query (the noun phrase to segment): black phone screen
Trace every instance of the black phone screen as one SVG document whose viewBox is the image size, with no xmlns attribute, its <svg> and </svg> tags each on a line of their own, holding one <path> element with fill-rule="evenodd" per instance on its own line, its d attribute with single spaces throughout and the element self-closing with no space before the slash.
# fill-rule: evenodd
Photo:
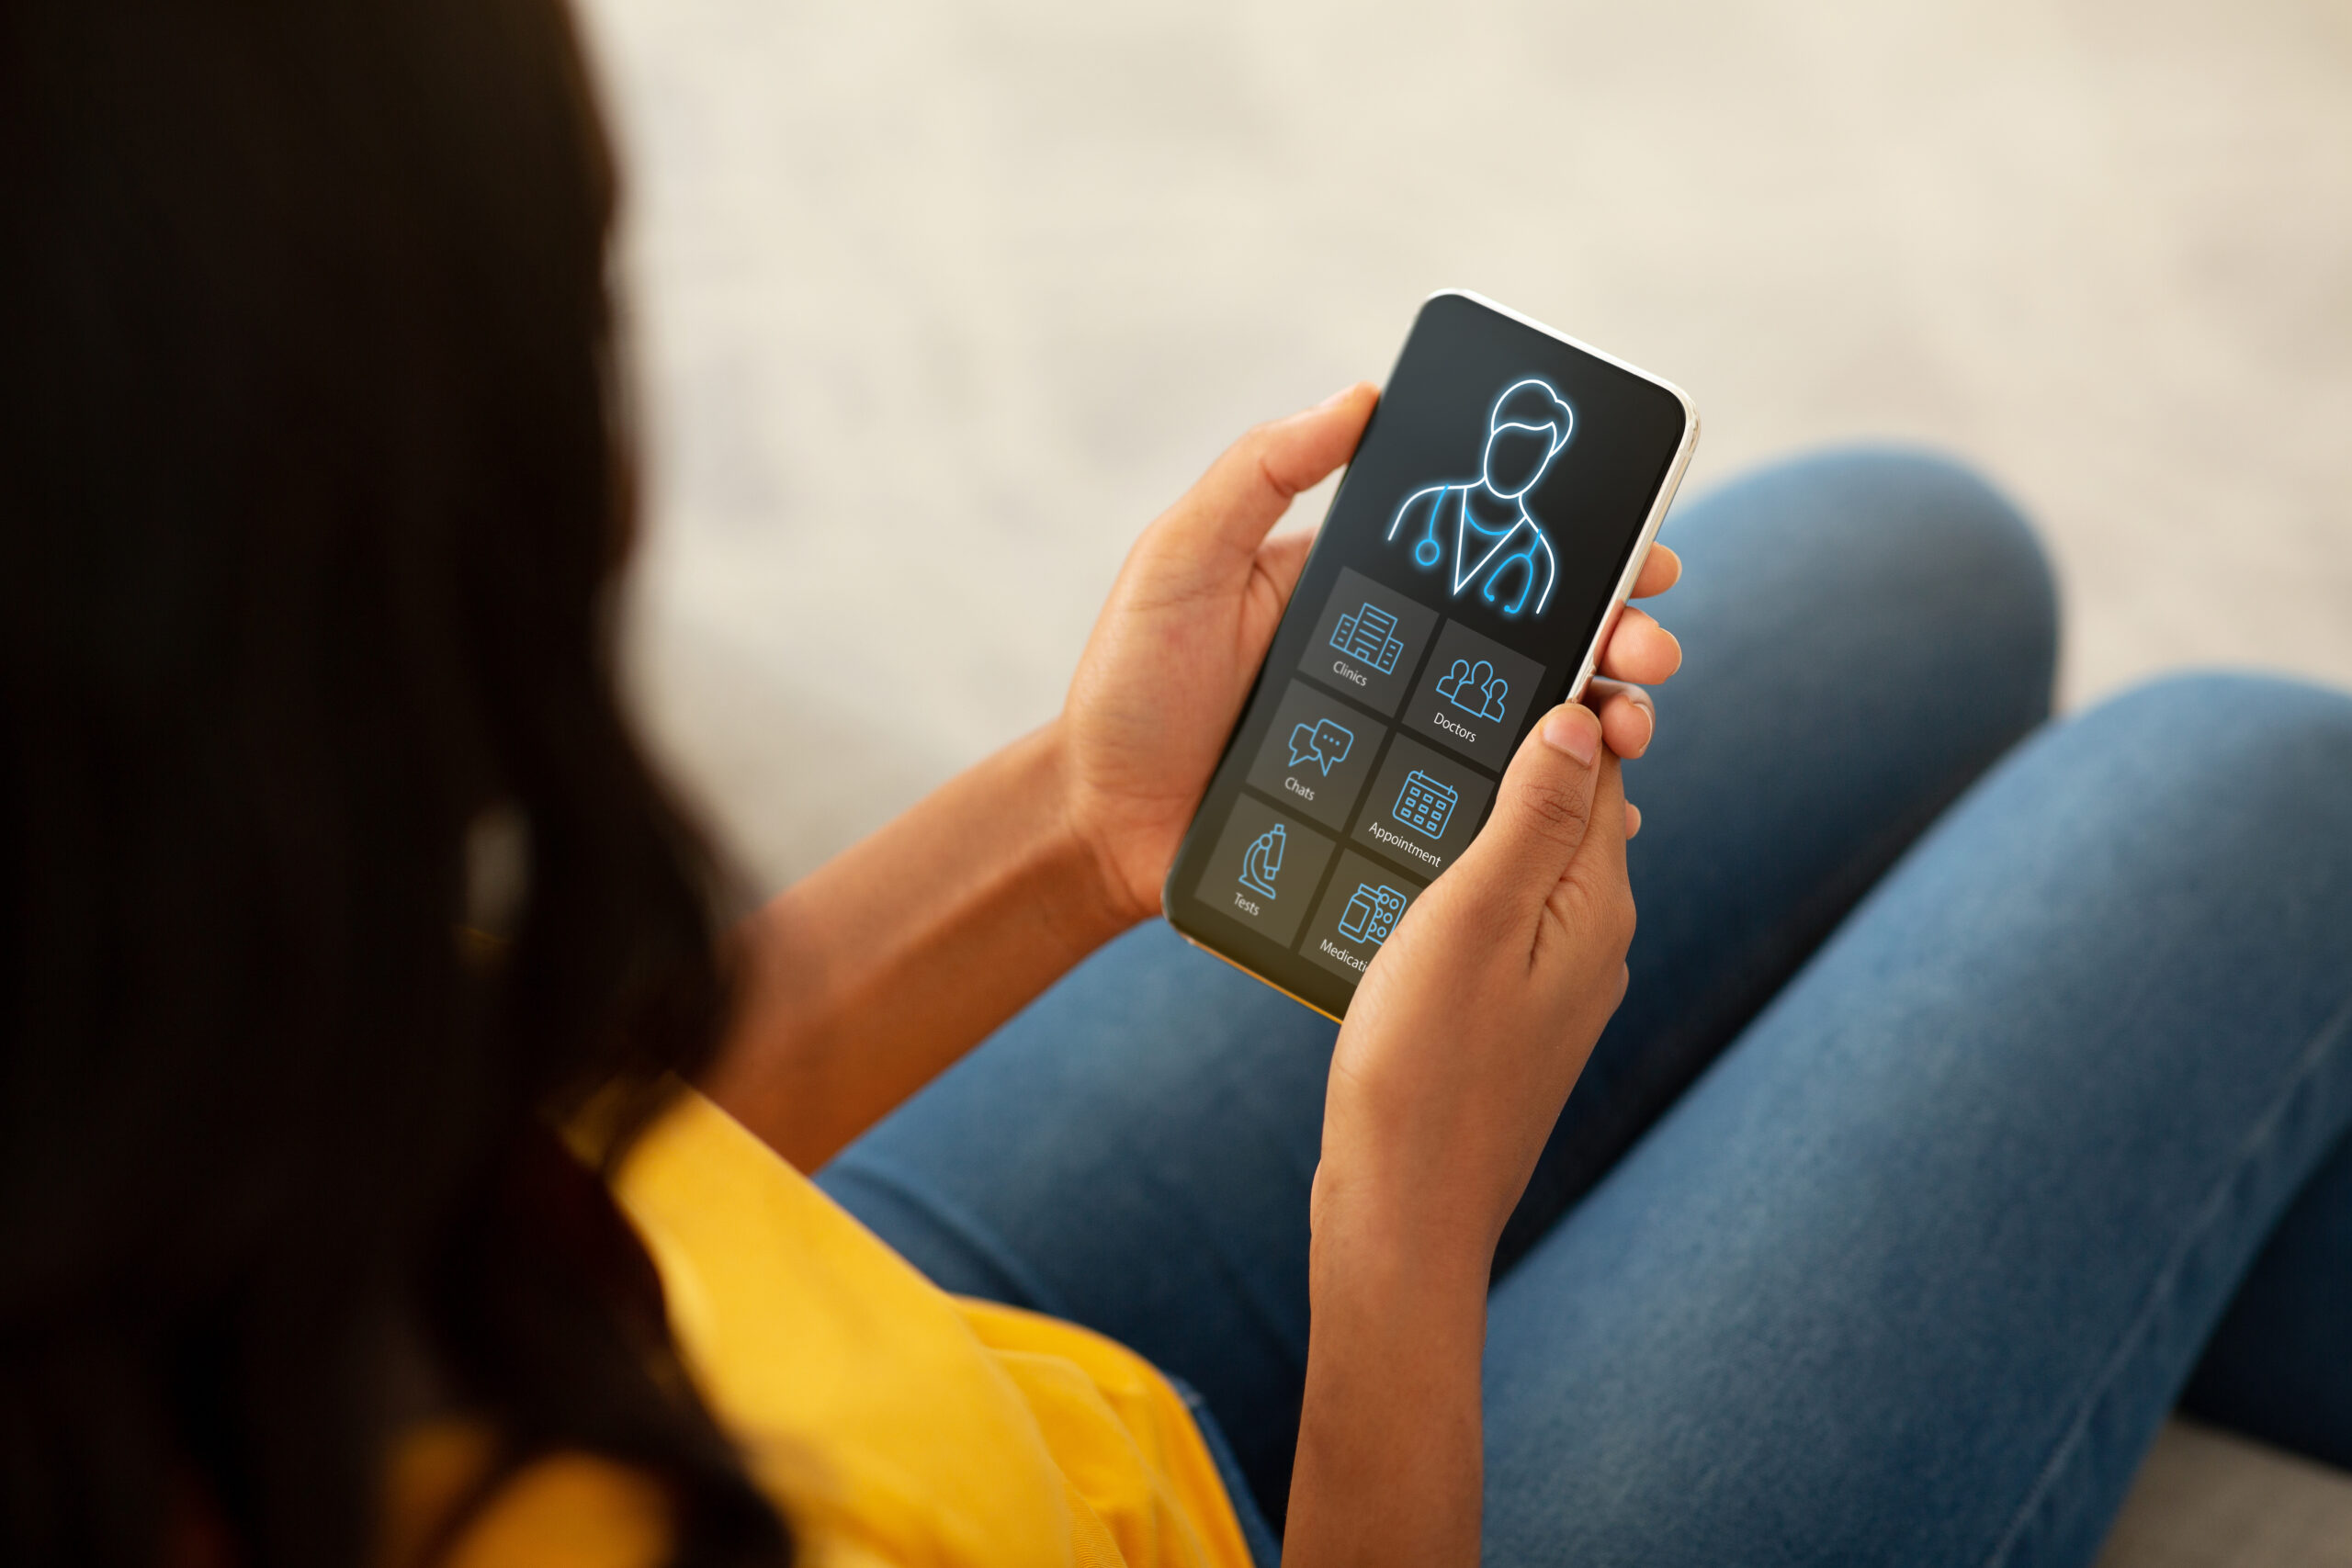
<svg viewBox="0 0 2352 1568">
<path fill-rule="evenodd" d="M 1692 416 L 1679 392 L 1464 294 L 1440 294 L 1424 304 L 1330 508 L 1250 697 L 1176 859 L 1163 894 L 1168 919 L 1184 934 L 1330 1016 L 1342 1017 L 1363 969 L 1413 899 L 1462 852 L 1487 818 L 1499 777 L 1532 720 L 1563 700 L 1579 671 L 1634 549 L 1686 454 Z"/>
</svg>

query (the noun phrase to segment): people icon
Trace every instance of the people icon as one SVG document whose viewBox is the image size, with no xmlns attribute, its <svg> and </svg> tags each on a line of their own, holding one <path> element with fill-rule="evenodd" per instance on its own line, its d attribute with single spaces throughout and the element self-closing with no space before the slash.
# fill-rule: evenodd
<svg viewBox="0 0 2352 1568">
<path fill-rule="evenodd" d="M 1544 614 L 1557 576 L 1557 560 L 1549 536 L 1527 508 L 1526 500 L 1571 436 L 1576 420 L 1572 408 L 1547 381 L 1529 377 L 1507 387 L 1491 407 L 1478 479 L 1434 484 L 1413 493 L 1399 505 L 1385 536 L 1392 543 L 1402 535 L 1411 539 L 1410 558 L 1421 570 L 1437 570 L 1451 553 L 1450 591 L 1457 597 L 1475 584 L 1482 600 L 1506 616 Z"/>
<path fill-rule="evenodd" d="M 1453 660 L 1448 674 L 1438 681 L 1435 687 L 1437 694 L 1453 705 L 1484 719 L 1500 722 L 1505 716 L 1509 685 L 1487 660 Z"/>
<path fill-rule="evenodd" d="M 1286 835 L 1284 826 L 1278 821 L 1246 848 L 1238 881 L 1241 885 L 1269 899 L 1278 897 L 1274 882 L 1282 865 Z"/>
<path fill-rule="evenodd" d="M 1337 926 L 1340 934 L 1350 940 L 1376 947 L 1385 942 L 1408 905 L 1405 896 L 1391 886 L 1360 883 Z"/>
</svg>

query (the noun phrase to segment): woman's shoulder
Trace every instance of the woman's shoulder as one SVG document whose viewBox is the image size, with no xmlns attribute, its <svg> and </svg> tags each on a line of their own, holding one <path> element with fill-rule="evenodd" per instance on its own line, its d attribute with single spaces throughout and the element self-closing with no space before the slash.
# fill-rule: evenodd
<svg viewBox="0 0 2352 1568">
<path fill-rule="evenodd" d="M 547 1568 L 654 1568 L 669 1557 L 673 1524 L 667 1493 L 652 1476 L 606 1458 L 581 1451 L 558 1451 L 524 1461 L 502 1477 L 498 1438 L 487 1423 L 445 1418 L 423 1424 L 400 1438 L 386 1472 L 379 1565 L 390 1568 L 508 1568 L 526 1563 Z"/>
</svg>

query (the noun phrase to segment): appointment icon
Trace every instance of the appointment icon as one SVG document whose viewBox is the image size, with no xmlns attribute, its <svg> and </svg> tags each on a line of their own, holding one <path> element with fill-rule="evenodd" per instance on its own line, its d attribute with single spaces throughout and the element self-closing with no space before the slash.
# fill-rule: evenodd
<svg viewBox="0 0 2352 1568">
<path fill-rule="evenodd" d="M 1340 934 L 1350 940 L 1376 947 L 1385 942 L 1407 907 L 1406 896 L 1387 886 L 1360 883 L 1337 926 Z"/>
<path fill-rule="evenodd" d="M 1390 813 L 1395 820 L 1432 839 L 1442 839 L 1459 798 L 1458 791 L 1416 768 L 1408 773 Z"/>
<path fill-rule="evenodd" d="M 1383 675 L 1393 673 L 1403 649 L 1402 640 L 1396 636 L 1398 618 L 1367 601 L 1358 610 L 1340 616 L 1329 639 L 1331 647 L 1367 664 Z"/>
<path fill-rule="evenodd" d="M 1509 685 L 1487 660 L 1453 660 L 1447 675 L 1437 682 L 1435 689 L 1438 694 L 1453 705 L 1484 719 L 1500 722 L 1505 716 Z"/>
<path fill-rule="evenodd" d="M 1238 881 L 1243 886 L 1269 899 L 1278 897 L 1274 880 L 1281 869 L 1286 835 L 1283 824 L 1276 823 L 1252 841 L 1245 851 Z"/>
<path fill-rule="evenodd" d="M 1450 591 L 1457 597 L 1476 584 L 1483 600 L 1507 616 L 1544 614 L 1559 570 L 1552 541 L 1525 502 L 1574 432 L 1574 409 L 1547 381 L 1532 376 L 1507 386 L 1491 406 L 1479 477 L 1424 487 L 1400 503 L 1385 537 L 1391 541 L 1410 531 L 1412 561 L 1423 570 L 1437 570 L 1451 551 Z"/>
</svg>

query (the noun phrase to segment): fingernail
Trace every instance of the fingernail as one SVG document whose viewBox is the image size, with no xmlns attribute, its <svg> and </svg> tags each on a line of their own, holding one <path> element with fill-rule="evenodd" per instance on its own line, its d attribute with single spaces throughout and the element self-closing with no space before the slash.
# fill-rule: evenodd
<svg viewBox="0 0 2352 1568">
<path fill-rule="evenodd" d="M 1601 739 L 1600 725 L 1597 716 L 1579 704 L 1564 704 L 1547 716 L 1540 730 L 1545 744 L 1575 760 L 1581 766 L 1590 766 L 1596 759 Z"/>
<path fill-rule="evenodd" d="M 1318 410 L 1331 408 L 1339 405 L 1350 398 L 1359 383 L 1351 382 L 1332 394 L 1317 406 Z"/>
</svg>

